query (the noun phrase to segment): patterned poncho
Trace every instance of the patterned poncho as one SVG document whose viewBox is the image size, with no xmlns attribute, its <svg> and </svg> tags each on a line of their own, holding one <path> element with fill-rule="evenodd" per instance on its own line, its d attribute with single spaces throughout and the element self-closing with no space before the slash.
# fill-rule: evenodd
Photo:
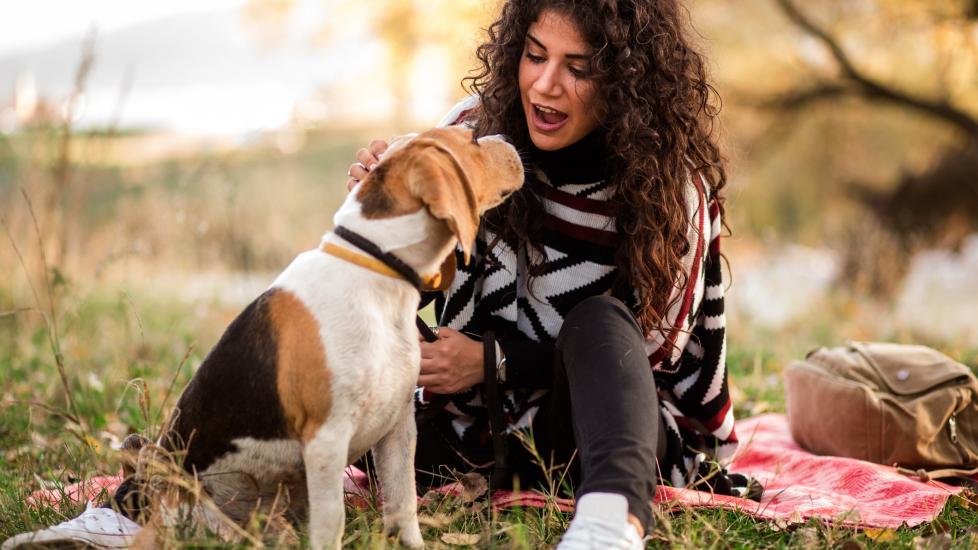
<svg viewBox="0 0 978 550">
<path fill-rule="evenodd" d="M 546 211 L 542 241 L 547 256 L 531 258 L 543 267 L 528 289 L 527 270 L 533 248 L 498 242 L 490 249 L 495 236 L 484 227 L 480 229 L 470 264 L 464 267 L 460 251 L 455 281 L 437 300 L 439 325 L 476 335 L 492 329 L 508 361 L 502 403 L 510 431 L 528 426 L 552 382 L 553 346 L 567 311 L 586 297 L 610 293 L 617 274 L 614 258 L 620 240 L 609 200 L 614 190 L 605 177 L 603 138 L 594 134 L 556 153 L 526 151 L 526 183 L 540 198 Z M 671 330 L 647 335 L 646 350 L 656 383 L 667 443 L 667 457 L 660 462 L 661 481 L 683 487 L 706 473 L 708 458 L 725 465 L 738 446 L 725 366 L 724 284 L 720 254 L 721 211 L 715 196 L 697 173 L 689 177 L 686 198 L 689 215 L 688 252 L 684 258 L 685 282 L 667 316 Z M 475 467 L 492 463 L 492 448 L 487 411 L 482 400 L 481 386 L 454 395 L 439 419 L 456 451 Z M 478 102 L 471 99 L 461 102 L 441 123 L 459 123 Z M 637 302 L 633 293 L 623 299 L 634 310 Z"/>
</svg>

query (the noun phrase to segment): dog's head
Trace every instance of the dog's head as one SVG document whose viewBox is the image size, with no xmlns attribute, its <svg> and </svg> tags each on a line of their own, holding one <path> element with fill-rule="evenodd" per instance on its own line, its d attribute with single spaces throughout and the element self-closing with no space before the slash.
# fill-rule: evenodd
<svg viewBox="0 0 978 550">
<path fill-rule="evenodd" d="M 361 214 L 368 219 L 388 218 L 410 214 L 424 208 L 435 218 L 444 222 L 457 239 L 468 263 L 481 214 L 499 204 L 522 185 L 524 175 L 521 161 L 515 148 L 498 136 L 487 136 L 475 141 L 471 130 L 461 127 L 450 127 L 431 130 L 418 135 L 394 140 L 376 168 L 365 178 L 356 191 L 356 197 L 361 204 Z"/>
</svg>

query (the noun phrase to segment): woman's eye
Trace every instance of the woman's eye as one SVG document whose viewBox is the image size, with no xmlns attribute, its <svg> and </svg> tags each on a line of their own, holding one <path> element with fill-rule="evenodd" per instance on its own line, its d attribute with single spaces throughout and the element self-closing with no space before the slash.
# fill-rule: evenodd
<svg viewBox="0 0 978 550">
<path fill-rule="evenodd" d="M 583 80 L 587 80 L 591 78 L 591 71 L 589 68 L 571 67 L 567 70 L 569 70 L 571 75 L 578 79 Z"/>
<path fill-rule="evenodd" d="M 532 53 L 527 53 L 526 56 L 529 61 L 533 63 L 541 63 L 545 61 L 544 57 L 531 54 Z"/>
</svg>

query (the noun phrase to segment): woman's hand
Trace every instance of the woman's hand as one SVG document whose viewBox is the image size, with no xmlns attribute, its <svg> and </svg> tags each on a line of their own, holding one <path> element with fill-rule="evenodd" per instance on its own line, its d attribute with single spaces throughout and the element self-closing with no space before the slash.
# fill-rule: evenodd
<svg viewBox="0 0 978 550">
<path fill-rule="evenodd" d="M 450 394 L 465 390 L 483 381 L 483 342 L 474 340 L 453 329 L 443 327 L 438 330 L 438 340 L 430 343 L 422 340 L 420 344 L 421 354 L 421 372 L 417 384 L 436 394 Z"/>
<path fill-rule="evenodd" d="M 351 165 L 348 171 L 350 178 L 347 182 L 347 188 L 349 192 L 376 166 L 382 153 L 386 150 L 388 146 L 387 142 L 380 140 L 372 140 L 367 148 L 362 148 L 357 151 L 356 155 L 358 162 Z"/>
</svg>

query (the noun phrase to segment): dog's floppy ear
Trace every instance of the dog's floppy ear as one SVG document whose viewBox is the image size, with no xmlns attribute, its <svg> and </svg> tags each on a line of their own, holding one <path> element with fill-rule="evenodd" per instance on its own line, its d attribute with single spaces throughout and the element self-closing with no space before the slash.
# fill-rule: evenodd
<svg viewBox="0 0 978 550">
<path fill-rule="evenodd" d="M 418 143 L 409 167 L 407 180 L 410 191 L 425 204 L 432 216 L 445 221 L 458 240 L 463 252 L 465 263 L 468 264 L 479 223 L 477 201 L 468 174 L 451 150 L 432 140 L 426 140 L 422 143 Z"/>
</svg>

